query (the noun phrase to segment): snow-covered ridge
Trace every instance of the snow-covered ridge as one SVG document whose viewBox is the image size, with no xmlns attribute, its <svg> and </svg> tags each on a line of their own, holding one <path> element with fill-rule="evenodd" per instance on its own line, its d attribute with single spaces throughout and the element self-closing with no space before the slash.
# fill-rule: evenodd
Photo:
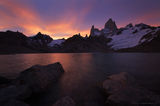
<svg viewBox="0 0 160 106">
<path fill-rule="evenodd" d="M 52 47 L 56 45 L 60 45 L 66 40 L 62 39 L 57 39 L 59 40 L 54 40 L 47 45 L 50 47 Z"/>
<path fill-rule="evenodd" d="M 128 26 L 124 28 L 123 29 L 119 34 L 115 34 L 111 36 L 107 36 L 107 38 L 111 38 L 112 39 L 111 42 L 108 43 L 109 47 L 110 45 L 112 49 L 117 50 L 121 49 L 134 47 L 141 44 L 142 43 L 148 41 L 148 42 L 152 40 L 155 36 L 154 33 L 155 35 L 156 31 L 160 30 L 160 28 L 157 28 L 153 29 L 150 27 L 144 24 L 137 24 L 139 25 L 128 27 Z M 143 38 L 146 34 L 150 34 L 152 35 L 151 37 L 147 39 Z"/>
<path fill-rule="evenodd" d="M 158 32 L 160 31 L 160 27 L 153 27 L 149 25 L 143 24 L 144 23 L 136 24 L 134 27 L 131 23 L 129 24 L 125 27 L 118 29 L 116 23 L 111 19 L 110 19 L 105 23 L 105 27 L 103 29 L 99 30 L 99 29 L 94 27 L 94 24 L 91 29 L 90 34 L 91 37 L 98 36 L 106 36 L 104 37 L 108 38 L 112 40 L 108 43 L 107 41 L 107 45 L 111 47 L 110 48 L 114 50 L 118 50 L 122 49 L 131 48 L 137 46 L 138 46 L 145 43 L 145 44 L 152 41 L 154 38 L 158 36 L 157 33 Z"/>
</svg>

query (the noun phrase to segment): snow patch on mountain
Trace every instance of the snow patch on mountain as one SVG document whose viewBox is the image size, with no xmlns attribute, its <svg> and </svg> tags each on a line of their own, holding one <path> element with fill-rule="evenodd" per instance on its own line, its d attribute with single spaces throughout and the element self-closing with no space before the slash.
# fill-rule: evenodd
<svg viewBox="0 0 160 106">
<path fill-rule="evenodd" d="M 141 41 L 141 43 L 146 41 L 144 40 L 146 39 L 141 40 L 142 37 L 147 34 L 152 32 L 152 30 L 150 29 L 141 29 L 141 27 L 133 27 L 125 29 L 124 29 L 121 34 L 117 35 L 118 34 L 109 37 L 107 37 L 112 39 L 112 40 L 109 44 L 108 42 L 109 47 L 110 45 L 112 49 L 117 50 L 121 49 L 134 47 L 140 44 L 140 39 Z"/>
<path fill-rule="evenodd" d="M 95 31 L 94 34 L 96 36 L 100 36 L 101 34 L 101 32 Z"/>
<path fill-rule="evenodd" d="M 54 40 L 47 45 L 50 47 L 52 47 L 56 45 L 60 45 L 66 40 L 62 39 L 57 39 L 59 40 Z"/>
</svg>

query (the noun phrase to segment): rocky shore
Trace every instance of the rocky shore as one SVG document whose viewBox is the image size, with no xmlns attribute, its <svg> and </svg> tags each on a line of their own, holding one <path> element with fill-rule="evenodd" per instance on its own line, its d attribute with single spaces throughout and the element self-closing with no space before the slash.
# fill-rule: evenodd
<svg viewBox="0 0 160 106">
<path fill-rule="evenodd" d="M 15 79 L 9 79 L 2 77 L 0 77 L 0 106 L 33 106 L 28 100 L 32 99 L 32 101 L 36 100 L 38 98 L 34 98 L 44 92 L 52 85 L 57 82 L 61 75 L 65 72 L 61 64 L 57 62 L 57 63 L 46 65 L 44 66 L 40 65 L 36 65 L 29 68 L 21 72 L 17 78 Z M 131 75 L 125 72 L 121 72 L 121 73 L 113 75 L 106 77 L 106 80 L 102 83 L 100 87 L 102 91 L 106 96 L 106 100 L 105 104 L 108 106 L 116 105 L 137 105 L 146 105 L 144 104 L 156 105 L 160 104 L 160 96 L 151 91 L 150 91 L 143 87 L 138 84 L 135 78 Z M 45 105 L 48 106 L 78 106 L 76 105 L 77 103 L 73 100 L 75 99 L 68 96 L 65 96 L 58 100 L 54 103 L 51 105 Z"/>
<path fill-rule="evenodd" d="M 0 106 L 31 106 L 25 102 L 28 99 L 32 97 L 32 95 L 37 95 L 40 93 L 44 92 L 51 84 L 55 83 L 64 72 L 64 70 L 61 64 L 59 63 L 53 63 L 55 64 L 45 65 L 47 66 L 36 65 L 31 67 L 20 73 L 20 74 L 16 79 L 12 80 L 7 79 L 3 77 L 0 77 Z M 74 101 L 69 97 L 65 97 L 60 100 L 56 102 L 53 106 L 63 106 L 64 104 L 67 106 L 73 106 L 70 104 L 74 104 Z M 36 99 L 35 97 L 34 99 Z"/>
<path fill-rule="evenodd" d="M 106 94 L 107 95 L 106 104 L 110 105 L 116 105 L 120 104 L 125 106 L 126 105 L 132 106 L 132 105 L 136 106 L 143 105 L 156 105 L 160 104 L 160 96 L 155 94 L 154 92 L 150 91 L 143 87 L 139 85 L 134 77 L 125 72 L 121 72 L 120 74 L 112 75 L 107 78 L 103 83 L 102 88 L 103 86 L 104 91 Z"/>
</svg>

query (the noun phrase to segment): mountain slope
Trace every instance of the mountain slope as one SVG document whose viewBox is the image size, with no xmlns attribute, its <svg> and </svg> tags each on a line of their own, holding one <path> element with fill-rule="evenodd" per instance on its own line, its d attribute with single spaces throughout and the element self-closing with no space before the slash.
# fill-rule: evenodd
<svg viewBox="0 0 160 106">
<path fill-rule="evenodd" d="M 7 32 L 0 32 L 0 52 L 1 54 L 12 53 L 17 53 L 32 52 L 37 52 L 37 51 L 30 48 L 28 44 L 28 39 L 29 41 L 28 37 L 27 37 L 23 34 L 19 32 L 5 31 Z"/>
<path fill-rule="evenodd" d="M 150 34 L 152 33 L 147 34 L 144 36 L 143 37 L 141 40 L 142 42 L 143 40 L 143 42 L 136 46 L 131 48 L 121 49 L 117 51 L 120 52 L 160 52 L 160 30 L 158 30 L 158 31 L 153 34 L 154 33 Z"/>
<path fill-rule="evenodd" d="M 112 39 L 110 43 L 107 45 L 110 45 L 112 49 L 117 50 L 121 49 L 134 47 L 139 45 L 142 44 L 142 43 L 147 41 L 147 42 L 151 41 L 154 37 L 158 36 L 156 32 L 160 30 L 159 28 L 150 27 L 150 26 L 143 24 L 140 24 L 136 25 L 133 27 L 126 28 L 128 27 L 126 27 L 122 29 L 120 29 L 121 33 L 115 34 L 114 35 L 107 37 Z M 149 34 L 152 35 L 148 38 L 145 38 L 146 34 L 147 35 Z"/>
<path fill-rule="evenodd" d="M 73 52 L 71 53 L 84 52 L 107 52 L 108 50 L 107 41 L 108 43 L 110 39 L 105 38 L 104 36 L 96 37 L 83 37 L 79 34 L 75 35 L 65 40 L 60 46 L 52 48 L 52 51 L 55 52 L 55 51 L 62 52 L 71 52 L 69 53 Z"/>
<path fill-rule="evenodd" d="M 92 27 L 90 32 L 90 36 L 83 37 L 79 34 L 73 36 L 67 39 L 63 39 L 55 40 L 53 39 L 48 35 L 43 34 L 39 32 L 37 35 L 30 37 L 25 36 L 23 33 L 10 31 L 4 32 L 0 32 L 0 54 L 13 53 L 45 53 L 52 52 L 50 53 L 61 52 L 74 52 L 72 53 L 81 52 L 160 52 L 160 27 L 153 27 L 149 25 L 143 24 L 143 23 L 135 25 L 130 24 L 125 27 L 121 28 L 118 29 L 116 23 L 111 19 L 109 19 L 105 24 L 103 29 L 99 29 L 94 27 L 94 24 Z"/>
<path fill-rule="evenodd" d="M 47 45 L 53 41 L 53 40 L 49 35 L 43 34 L 40 32 L 38 33 L 36 33 L 38 34 L 32 37 L 29 37 L 30 41 L 29 40 L 30 44 L 29 42 L 31 48 L 32 48 L 41 52 L 50 52 L 50 48 L 49 50 L 50 47 Z"/>
<path fill-rule="evenodd" d="M 49 52 L 48 42 L 49 44 L 53 39 L 47 35 L 42 35 L 44 34 L 38 33 L 36 36 L 32 37 L 28 37 L 23 34 L 24 33 L 9 31 L 5 31 L 7 32 L 0 32 L 0 54 L 21 53 L 36 53 L 45 52 Z"/>
<path fill-rule="evenodd" d="M 154 27 L 141 23 L 134 26 L 131 24 L 130 24 L 123 28 L 118 29 L 115 23 L 116 22 L 111 19 L 109 19 L 106 23 L 104 29 L 99 30 L 93 26 L 92 25 L 91 32 L 90 36 L 95 36 L 99 37 L 100 36 L 104 36 L 111 39 L 111 41 L 106 44 L 111 48 L 109 49 L 115 52 L 118 51 L 132 51 L 136 52 L 137 49 L 137 52 L 143 51 L 150 52 L 160 51 L 159 48 L 160 42 L 156 41 L 160 38 L 158 38 L 160 29 L 160 27 Z M 106 27 L 107 25 L 107 29 Z M 154 43 L 155 42 L 157 43 Z"/>
</svg>

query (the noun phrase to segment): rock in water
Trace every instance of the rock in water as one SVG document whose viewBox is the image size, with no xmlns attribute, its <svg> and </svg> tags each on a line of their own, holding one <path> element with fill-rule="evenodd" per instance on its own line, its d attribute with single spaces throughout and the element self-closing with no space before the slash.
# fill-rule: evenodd
<svg viewBox="0 0 160 106">
<path fill-rule="evenodd" d="M 4 102 L 3 106 L 29 106 L 29 105 L 21 101 L 13 100 L 9 100 L 5 102 Z M 2 105 L 1 104 L 1 106 L 2 106 Z"/>
<path fill-rule="evenodd" d="M 64 71 L 64 70 L 61 64 L 60 63 L 56 63 L 54 64 L 47 65 L 45 66 L 37 65 L 33 66 L 30 68 L 22 72 L 21 73 L 18 78 L 16 78 L 11 84 L 6 87 L 1 88 L 0 91 L 0 106 L 29 106 L 29 105 L 24 103 L 23 101 L 24 101 L 32 96 L 33 93 L 40 93 L 44 91 L 45 91 L 48 86 L 56 81 Z M 1 79 L 3 79 L 2 77 Z"/>
<path fill-rule="evenodd" d="M 114 93 L 118 91 L 122 88 L 125 88 L 123 87 L 133 84 L 131 85 L 136 84 L 133 82 L 135 82 L 134 78 L 127 73 L 126 72 L 122 72 L 122 73 L 114 75 L 108 77 L 108 79 L 103 82 L 103 88 L 105 88 L 106 92 L 110 94 Z"/>
<path fill-rule="evenodd" d="M 73 99 L 67 96 L 68 97 L 65 97 L 59 100 L 54 104 L 51 106 L 76 106 L 76 105 Z"/>
<path fill-rule="evenodd" d="M 37 65 L 33 66 L 30 68 L 22 72 L 21 72 L 20 76 L 16 79 L 16 84 L 21 85 L 25 85 L 29 86 L 32 90 L 32 92 L 37 93 L 45 90 L 49 85 L 57 80 L 64 71 L 63 67 L 62 66 L 58 61 L 57 63 L 44 66 L 41 65 Z"/>
<path fill-rule="evenodd" d="M 28 96 L 29 98 L 32 92 L 31 91 L 27 86 L 23 85 L 19 86 L 11 85 L 8 87 L 4 88 L 0 90 L 0 102 L 2 102 L 6 100 L 16 99 L 20 100 L 24 100 L 28 98 Z"/>
<path fill-rule="evenodd" d="M 25 86 L 20 86 L 18 87 L 13 85 L 9 85 L 11 86 L 4 88 L 0 90 L 0 106 L 29 106 L 29 105 L 24 103 L 23 100 L 27 99 L 31 94 L 31 91 Z"/>
<path fill-rule="evenodd" d="M 142 104 L 151 103 L 155 103 L 153 104 L 159 103 L 160 98 L 159 96 L 154 94 L 154 93 L 150 91 L 145 89 L 145 88 L 138 86 L 135 79 L 127 73 L 126 72 L 122 72 L 122 73 L 115 75 L 109 76 L 108 79 L 103 82 L 103 87 L 106 93 L 109 95 L 106 102 L 108 103 L 123 104 L 139 104 L 144 103 Z"/>
</svg>

